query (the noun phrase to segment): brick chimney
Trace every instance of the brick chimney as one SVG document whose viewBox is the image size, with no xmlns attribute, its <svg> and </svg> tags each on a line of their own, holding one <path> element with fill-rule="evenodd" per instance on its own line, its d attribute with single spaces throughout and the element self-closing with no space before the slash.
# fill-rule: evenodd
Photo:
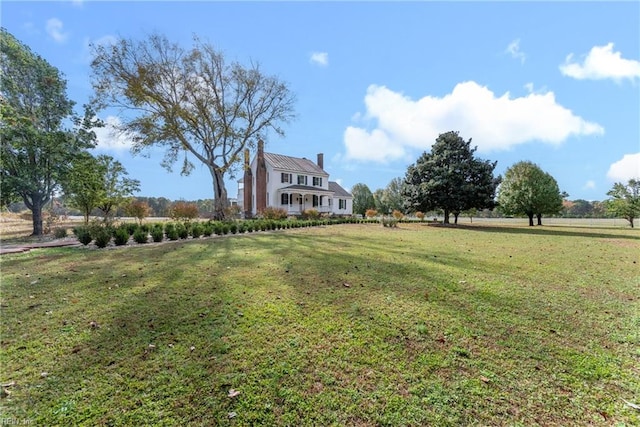
<svg viewBox="0 0 640 427">
<path fill-rule="evenodd" d="M 259 139 L 258 144 L 257 158 L 256 173 L 256 187 L 255 191 L 256 195 L 256 212 L 261 212 L 267 207 L 266 192 L 267 185 L 266 178 L 267 173 L 266 170 L 266 163 L 264 157 L 264 142 Z"/>
<path fill-rule="evenodd" d="M 324 170 L 323 165 L 323 153 L 318 153 L 317 156 L 317 164 L 320 168 Z"/>
<path fill-rule="evenodd" d="M 245 218 L 252 218 L 252 206 L 253 184 L 253 176 L 250 163 L 250 153 L 249 149 L 245 149 L 244 154 L 244 175 L 243 179 L 244 183 L 244 191 L 243 195 L 244 207 L 245 213 L 244 211 Z"/>
</svg>

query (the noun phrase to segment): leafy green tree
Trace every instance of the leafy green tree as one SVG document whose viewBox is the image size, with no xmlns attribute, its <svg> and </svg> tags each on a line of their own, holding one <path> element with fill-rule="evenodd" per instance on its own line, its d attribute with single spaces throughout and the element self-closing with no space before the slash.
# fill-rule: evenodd
<svg viewBox="0 0 640 427">
<path fill-rule="evenodd" d="M 556 180 L 549 174 L 545 172 L 537 165 L 528 161 L 523 161 L 515 164 L 506 170 L 504 179 L 498 191 L 498 203 L 502 212 L 507 215 L 526 215 L 529 219 L 529 225 L 534 226 L 533 219 L 535 215 L 538 220 L 538 225 L 542 225 L 541 218 L 543 214 L 556 214 L 562 210 L 563 193 L 559 190 Z"/>
<path fill-rule="evenodd" d="M 385 189 L 376 189 L 373 193 L 374 200 L 376 212 L 377 211 L 381 213 L 386 214 L 391 211 L 389 207 L 386 203 L 386 201 L 384 193 Z"/>
<path fill-rule="evenodd" d="M 375 202 L 376 209 L 383 214 L 387 214 L 394 211 L 398 211 L 404 213 L 404 198 L 402 193 L 403 185 L 403 179 L 398 177 L 391 180 L 385 189 L 378 189 L 373 193 Z"/>
<path fill-rule="evenodd" d="M 450 214 L 454 215 L 456 224 L 459 214 L 463 211 L 474 208 L 481 209 L 494 207 L 495 192 L 501 178 L 492 176 L 497 163 L 474 158 L 474 154 L 477 148 L 471 148 L 471 139 L 464 141 L 457 132 L 450 131 L 439 135 L 432 147 L 431 152 L 426 152 L 418 159 L 414 165 L 409 166 L 405 177 L 402 193 L 405 200 L 405 206 L 408 211 L 420 211 L 425 212 L 438 209 L 442 210 L 444 214 L 444 222 L 449 223 Z"/>
<path fill-rule="evenodd" d="M 150 147 L 161 146 L 167 148 L 162 164 L 168 171 L 179 158 L 183 159 L 181 174 L 188 175 L 194 167 L 189 155 L 208 167 L 212 178 L 216 217 L 222 220 L 228 201 L 224 178 L 241 164 L 243 150 L 255 147 L 259 139 L 264 139 L 270 130 L 281 136 L 285 133 L 280 123 L 293 119 L 294 98 L 287 85 L 274 76 L 265 75 L 256 63 L 246 68 L 238 63 L 226 63 L 223 54 L 215 50 L 210 44 L 201 42 L 196 36 L 192 49 L 186 50 L 161 35 L 153 34 L 143 41 L 121 39 L 109 46 L 92 46 L 92 82 L 95 92 L 95 101 L 99 107 L 117 107 L 132 114 L 123 116 L 120 131 L 132 136 L 134 154 Z"/>
<path fill-rule="evenodd" d="M 91 109 L 85 107 L 84 120 L 73 115 L 73 102 L 66 96 L 66 81 L 58 70 L 15 38 L 3 28 L 0 33 L 0 190 L 5 201 L 19 196 L 32 212 L 33 235 L 43 235 L 43 223 L 42 210 L 59 188 L 66 169 L 75 155 L 95 144 L 95 134 L 90 130 L 98 124 Z M 70 130 L 62 128 L 64 123 L 73 123 L 74 128 Z"/>
<path fill-rule="evenodd" d="M 368 209 L 375 209 L 376 205 L 373 195 L 371 191 L 367 185 L 363 183 L 359 183 L 352 186 L 351 193 L 353 197 L 353 214 L 365 215 Z"/>
<path fill-rule="evenodd" d="M 97 207 L 102 211 L 105 222 L 109 222 L 118 207 L 128 204 L 134 192 L 139 191 L 140 182 L 135 179 L 128 178 L 128 173 L 119 161 L 115 160 L 110 156 L 105 155 L 101 155 L 97 157 L 98 166 L 103 173 L 103 186 L 104 192 L 101 200 Z"/>
<path fill-rule="evenodd" d="M 88 153 L 81 153 L 72 160 L 71 166 L 65 175 L 64 180 L 63 188 L 68 205 L 81 211 L 84 218 L 85 226 L 89 221 L 89 217 L 92 211 L 101 203 L 105 196 L 104 179 L 106 171 L 101 163 L 94 157 Z"/>
<path fill-rule="evenodd" d="M 622 183 L 615 183 L 612 189 L 606 194 L 612 198 L 607 201 L 607 212 L 618 217 L 622 217 L 627 220 L 632 228 L 634 227 L 634 219 L 640 217 L 640 180 L 630 179 L 626 185 Z"/>
</svg>

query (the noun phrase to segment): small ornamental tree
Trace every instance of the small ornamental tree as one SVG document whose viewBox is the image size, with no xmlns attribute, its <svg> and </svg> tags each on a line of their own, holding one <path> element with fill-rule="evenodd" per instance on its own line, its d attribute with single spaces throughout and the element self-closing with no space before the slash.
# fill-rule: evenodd
<svg viewBox="0 0 640 427">
<path fill-rule="evenodd" d="M 195 203 L 190 203 L 182 201 L 174 203 L 171 209 L 171 219 L 177 220 L 188 221 L 192 219 L 198 218 L 199 214 L 197 206 Z"/>
<path fill-rule="evenodd" d="M 151 209 L 147 202 L 134 200 L 129 203 L 125 208 L 126 213 L 132 217 L 136 218 L 141 226 L 143 220 L 150 215 Z"/>
<path fill-rule="evenodd" d="M 615 183 L 612 189 L 607 194 L 612 198 L 607 201 L 607 212 L 615 216 L 621 217 L 627 220 L 632 228 L 634 227 L 634 219 L 640 217 L 640 180 L 630 179 L 626 185 L 622 183 Z"/>
</svg>

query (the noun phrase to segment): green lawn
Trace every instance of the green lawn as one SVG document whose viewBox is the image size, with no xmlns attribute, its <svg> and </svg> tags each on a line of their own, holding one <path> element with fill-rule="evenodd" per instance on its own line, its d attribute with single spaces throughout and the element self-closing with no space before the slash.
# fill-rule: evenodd
<svg viewBox="0 0 640 427">
<path fill-rule="evenodd" d="M 402 224 L 396 230 L 369 223 L 289 230 L 102 250 L 75 248 L 37 250 L 24 254 L 2 256 L 0 381 L 10 394 L 1 399 L 2 419 L 30 421 L 32 425 L 310 425 L 396 426 L 419 425 L 640 425 L 640 413 L 623 402 L 640 403 L 640 233 L 624 228 L 475 226 L 458 228 Z"/>
</svg>

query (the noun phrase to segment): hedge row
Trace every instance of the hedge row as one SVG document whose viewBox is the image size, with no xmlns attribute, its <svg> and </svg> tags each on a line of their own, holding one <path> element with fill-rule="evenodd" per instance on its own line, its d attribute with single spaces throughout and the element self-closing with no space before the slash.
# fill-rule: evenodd
<svg viewBox="0 0 640 427">
<path fill-rule="evenodd" d="M 104 248 L 112 242 L 117 246 L 128 244 L 131 239 L 140 245 L 151 241 L 158 242 L 165 240 L 174 240 L 205 237 L 216 235 L 238 234 L 265 231 L 353 223 L 378 223 L 378 219 L 339 218 L 329 219 L 302 220 L 290 219 L 277 220 L 265 219 L 234 221 L 180 222 L 152 223 L 140 225 L 136 223 L 124 223 L 117 226 L 109 226 L 97 223 L 86 226 L 78 226 L 73 228 L 73 232 L 82 244 L 89 245 L 92 241 L 98 248 Z"/>
</svg>

